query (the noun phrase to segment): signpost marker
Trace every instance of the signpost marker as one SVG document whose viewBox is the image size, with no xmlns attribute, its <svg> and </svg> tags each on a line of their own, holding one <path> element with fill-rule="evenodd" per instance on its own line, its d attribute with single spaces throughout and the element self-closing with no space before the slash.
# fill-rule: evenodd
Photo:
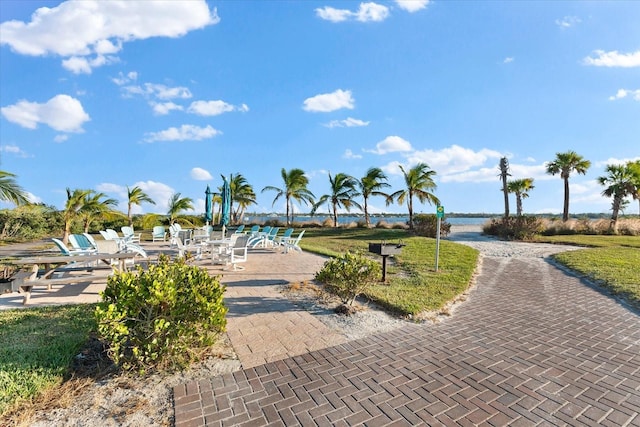
<svg viewBox="0 0 640 427">
<path fill-rule="evenodd" d="M 435 271 L 438 272 L 439 251 L 440 241 L 440 235 L 441 221 L 444 216 L 444 207 L 439 205 L 437 208 L 436 214 L 437 218 L 436 239 L 436 243 L 435 266 Z"/>
</svg>

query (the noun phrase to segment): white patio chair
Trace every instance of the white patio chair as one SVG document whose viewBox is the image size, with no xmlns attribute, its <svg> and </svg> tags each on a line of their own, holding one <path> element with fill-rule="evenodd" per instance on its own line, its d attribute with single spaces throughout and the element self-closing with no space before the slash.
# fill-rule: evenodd
<svg viewBox="0 0 640 427">
<path fill-rule="evenodd" d="M 154 226 L 152 232 L 152 240 L 153 242 L 160 241 L 166 241 L 166 237 L 167 233 L 164 226 L 160 225 L 158 226 Z"/>
<path fill-rule="evenodd" d="M 295 251 L 301 252 L 303 252 L 302 251 L 299 245 L 300 241 L 303 236 L 305 232 L 305 230 L 301 230 L 297 237 L 293 240 L 288 241 L 284 243 L 285 253 L 288 253 L 290 249 L 297 250 Z"/>
</svg>

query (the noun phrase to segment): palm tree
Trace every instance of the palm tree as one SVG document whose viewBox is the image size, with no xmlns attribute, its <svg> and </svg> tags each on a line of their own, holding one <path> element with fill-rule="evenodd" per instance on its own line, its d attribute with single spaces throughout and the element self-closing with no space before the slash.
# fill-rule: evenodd
<svg viewBox="0 0 640 427">
<path fill-rule="evenodd" d="M 172 195 L 169 201 L 169 206 L 167 214 L 170 220 L 170 224 L 174 223 L 179 213 L 185 210 L 193 210 L 193 199 L 186 197 L 181 199 L 181 193 L 177 192 Z"/>
<path fill-rule="evenodd" d="M 111 206 L 117 206 L 118 202 L 114 199 L 110 198 L 103 200 L 100 199 L 107 197 L 105 193 L 90 191 L 85 197 L 83 205 L 78 212 L 78 216 L 82 219 L 84 227 L 84 232 L 88 233 L 91 222 L 97 217 L 111 211 Z"/>
<path fill-rule="evenodd" d="M 242 175 L 238 173 L 237 175 L 230 174 L 229 184 L 231 196 L 230 204 L 231 220 L 234 225 L 241 219 L 244 214 L 246 207 L 256 203 L 256 196 L 253 188 Z M 233 206 L 234 202 L 238 202 L 238 208 L 234 211 Z"/>
<path fill-rule="evenodd" d="M 370 219 L 368 209 L 368 199 L 372 196 L 381 196 L 385 197 L 386 203 L 388 206 L 392 201 L 390 195 L 381 191 L 382 188 L 391 187 L 386 181 L 387 177 L 381 169 L 377 167 L 373 167 L 368 169 L 365 176 L 358 181 L 358 185 L 364 202 L 363 207 L 366 225 L 368 227 L 370 227 Z"/>
<path fill-rule="evenodd" d="M 66 189 L 67 199 L 63 213 L 64 226 L 63 243 L 67 244 L 71 231 L 72 222 L 79 217 L 82 209 L 84 206 L 88 197 L 92 192 L 92 190 L 76 189 L 72 191 L 68 188 Z"/>
<path fill-rule="evenodd" d="M 625 198 L 633 194 L 635 190 L 634 183 L 634 174 L 631 168 L 626 165 L 607 165 L 606 169 L 607 175 L 598 177 L 598 182 L 602 185 L 608 187 L 602 192 L 602 196 L 613 197 L 612 206 L 612 215 L 610 228 L 617 234 L 617 222 L 619 213 L 624 206 Z"/>
<path fill-rule="evenodd" d="M 525 179 L 512 180 L 507 183 L 507 188 L 509 193 L 513 193 L 516 195 L 517 209 L 517 215 L 518 217 L 522 216 L 522 199 L 529 197 L 528 192 L 534 188 L 533 184 L 534 178 L 523 178 Z"/>
<path fill-rule="evenodd" d="M 333 178 L 329 172 L 329 178 L 331 190 L 331 194 L 326 194 L 320 197 L 318 201 L 313 205 L 311 213 L 312 215 L 316 213 L 317 208 L 326 203 L 330 204 L 331 210 L 333 214 L 334 227 L 337 227 L 338 223 L 338 219 L 337 212 L 339 207 L 344 207 L 348 212 L 354 206 L 361 210 L 362 208 L 358 203 L 352 200 L 360 195 L 357 190 L 357 180 L 349 175 L 342 173 L 338 173 Z"/>
<path fill-rule="evenodd" d="M 584 175 L 591 165 L 590 161 L 585 159 L 574 151 L 571 150 L 564 153 L 556 153 L 556 157 L 552 162 L 548 163 L 546 172 L 551 175 L 555 175 L 559 173 L 564 182 L 564 193 L 563 216 L 563 221 L 567 221 L 569 216 L 569 180 L 570 174 L 574 171 L 580 174 Z"/>
<path fill-rule="evenodd" d="M 19 186 L 15 180 L 15 174 L 0 170 L 0 200 L 14 203 L 16 205 L 25 205 L 30 203 L 26 192 Z"/>
<path fill-rule="evenodd" d="M 127 185 L 128 205 L 128 210 L 127 215 L 129 223 L 129 226 L 133 226 L 132 211 L 132 206 L 136 205 L 140 206 L 142 202 L 146 202 L 154 205 L 156 204 L 140 187 L 136 186 L 130 189 Z"/>
<path fill-rule="evenodd" d="M 499 166 L 500 173 L 499 176 L 502 181 L 502 191 L 504 195 L 504 203 L 505 209 L 504 218 L 508 218 L 510 214 L 508 192 L 509 194 L 508 186 L 507 177 L 512 175 L 508 174 L 509 167 L 509 163 L 507 157 L 503 157 L 500 159 Z"/>
<path fill-rule="evenodd" d="M 634 190 L 632 195 L 633 199 L 638 200 L 639 204 L 640 205 L 640 160 L 633 162 L 627 162 L 627 166 L 630 170 L 633 176 L 632 181 L 633 187 L 634 185 Z M 640 216 L 640 206 L 639 207 L 639 211 L 638 215 Z"/>
<path fill-rule="evenodd" d="M 292 201 L 303 202 L 307 204 L 311 203 L 313 205 L 315 196 L 307 188 L 309 181 L 303 170 L 295 168 L 288 172 L 282 167 L 281 174 L 284 185 L 283 189 L 272 186 L 265 186 L 261 192 L 270 191 L 276 191 L 276 196 L 273 201 L 272 206 L 282 197 L 285 197 L 286 207 L 286 221 L 289 226 L 293 220 L 293 208 Z"/>
<path fill-rule="evenodd" d="M 413 230 L 413 197 L 416 196 L 421 203 L 427 202 L 431 204 L 440 205 L 439 199 L 430 191 L 434 190 L 438 187 L 433 180 L 433 176 L 437 173 L 430 169 L 428 165 L 424 163 L 419 163 L 407 172 L 401 165 L 399 166 L 404 176 L 406 189 L 397 191 L 389 196 L 393 199 L 397 199 L 398 204 L 403 204 L 406 198 L 409 215 L 409 227 Z"/>
</svg>

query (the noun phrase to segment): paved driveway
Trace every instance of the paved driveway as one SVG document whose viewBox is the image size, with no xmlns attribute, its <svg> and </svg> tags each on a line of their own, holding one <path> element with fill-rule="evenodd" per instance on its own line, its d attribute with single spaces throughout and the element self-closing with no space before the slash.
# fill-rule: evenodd
<svg viewBox="0 0 640 427">
<path fill-rule="evenodd" d="M 492 425 L 598 425 L 611 426 L 640 425 L 640 315 L 576 278 L 551 265 L 542 258 L 526 256 L 489 256 L 484 258 L 482 270 L 469 300 L 456 310 L 454 316 L 440 324 L 409 325 L 392 331 L 255 366 L 231 374 L 175 387 L 176 426 L 227 425 L 320 425 Z"/>
</svg>

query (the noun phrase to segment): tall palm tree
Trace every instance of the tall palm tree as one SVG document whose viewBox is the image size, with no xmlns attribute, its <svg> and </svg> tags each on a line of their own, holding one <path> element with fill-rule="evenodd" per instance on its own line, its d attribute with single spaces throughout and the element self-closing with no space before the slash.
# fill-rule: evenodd
<svg viewBox="0 0 640 427">
<path fill-rule="evenodd" d="M 193 210 L 193 200 L 187 197 L 183 198 L 181 197 L 181 193 L 177 192 L 172 195 L 169 201 L 168 210 L 167 215 L 169 216 L 170 224 L 174 223 L 179 213 L 185 210 Z"/>
<path fill-rule="evenodd" d="M 367 170 L 366 175 L 359 180 L 358 184 L 363 200 L 363 207 L 366 225 L 368 227 L 370 227 L 370 219 L 368 209 L 368 199 L 372 196 L 381 196 L 385 197 L 386 204 L 389 205 L 392 201 L 390 195 L 380 190 L 383 188 L 387 188 L 391 186 L 387 183 L 387 177 L 381 169 L 377 167 L 372 167 Z"/>
<path fill-rule="evenodd" d="M 431 192 L 437 188 L 433 178 L 437 173 L 430 169 L 428 165 L 424 163 L 419 163 L 407 172 L 401 165 L 399 166 L 404 176 L 406 189 L 397 191 L 391 195 L 391 199 L 396 199 L 399 204 L 403 204 L 406 199 L 409 216 L 409 227 L 413 230 L 413 199 L 415 195 L 421 203 L 427 202 L 431 204 L 440 205 L 439 199 Z"/>
<path fill-rule="evenodd" d="M 129 226 L 133 226 L 132 211 L 132 206 L 136 205 L 140 206 L 142 202 L 149 203 L 155 205 L 155 201 L 150 198 L 140 187 L 136 186 L 130 189 L 127 185 L 128 208 L 127 215 L 129 223 Z"/>
<path fill-rule="evenodd" d="M 90 191 L 85 197 L 83 205 L 78 212 L 80 218 L 82 219 L 85 233 L 88 233 L 91 222 L 97 217 L 111 211 L 113 206 L 117 206 L 118 202 L 114 199 L 110 198 L 106 198 L 106 194 L 99 192 Z M 107 199 L 100 200 L 104 198 Z"/>
<path fill-rule="evenodd" d="M 331 194 L 326 194 L 320 197 L 318 201 L 313 205 L 311 215 L 315 214 L 317 208 L 326 203 L 330 205 L 331 210 L 333 214 L 334 227 L 338 226 L 338 215 L 337 217 L 338 208 L 343 207 L 349 212 L 352 207 L 363 208 L 357 203 L 353 199 L 361 195 L 357 190 L 357 180 L 349 175 L 342 173 L 338 173 L 333 178 L 329 172 L 329 177 Z"/>
<path fill-rule="evenodd" d="M 71 227 L 74 221 L 79 217 L 88 197 L 92 192 L 92 190 L 80 189 L 74 189 L 72 192 L 68 187 L 66 190 L 67 199 L 63 213 L 64 226 L 63 243 L 67 244 L 71 231 Z"/>
<path fill-rule="evenodd" d="M 547 173 L 553 175 L 560 174 L 560 176 L 564 182 L 564 193 L 563 216 L 563 221 L 567 221 L 569 216 L 569 178 L 571 173 L 575 171 L 579 174 L 584 175 L 591 165 L 590 161 L 585 159 L 574 151 L 571 150 L 564 153 L 556 153 L 556 158 L 551 162 L 547 164 Z"/>
<path fill-rule="evenodd" d="M 606 187 L 602 194 L 604 196 L 613 198 L 612 205 L 611 229 L 617 234 L 617 223 L 620 210 L 624 207 L 624 199 L 628 196 L 632 195 L 635 189 L 634 184 L 634 174 L 631 168 L 626 165 L 607 165 L 606 169 L 607 175 L 598 177 L 598 182 L 602 185 Z"/>
<path fill-rule="evenodd" d="M 638 214 L 640 217 L 640 160 L 633 162 L 628 162 L 627 165 L 633 175 L 632 182 L 634 189 L 632 197 L 639 202 L 639 210 Z"/>
<path fill-rule="evenodd" d="M 274 186 L 265 186 L 261 192 L 270 191 L 276 191 L 276 195 L 273 201 L 272 206 L 282 197 L 285 197 L 286 207 L 286 221 L 289 226 L 293 220 L 293 201 L 301 202 L 313 205 L 315 196 L 307 188 L 309 181 L 303 170 L 295 168 L 287 172 L 283 167 L 281 173 L 282 178 L 284 185 L 282 189 Z"/>
<path fill-rule="evenodd" d="M 14 179 L 16 175 L 5 171 L 0 170 L 0 200 L 14 203 L 16 205 L 25 205 L 30 203 L 27 194 L 17 183 Z"/>
<path fill-rule="evenodd" d="M 517 215 L 518 217 L 522 216 L 522 210 L 523 212 L 522 203 L 522 199 L 529 197 L 528 192 L 534 188 L 533 184 L 534 180 L 533 178 L 523 178 L 525 179 L 512 180 L 507 183 L 507 188 L 509 193 L 513 193 L 516 195 L 517 211 Z"/>
<path fill-rule="evenodd" d="M 244 214 L 246 207 L 256 203 L 256 196 L 252 186 L 248 182 L 244 176 L 239 173 L 235 175 L 231 174 L 230 176 L 229 183 L 231 198 L 230 204 L 231 220 L 233 224 L 237 224 Z M 238 207 L 234 210 L 234 202 L 238 203 Z"/>
<path fill-rule="evenodd" d="M 510 214 L 508 192 L 509 194 L 508 185 L 508 176 L 512 176 L 508 173 L 509 169 L 509 163 L 507 157 L 503 157 L 500 159 L 499 166 L 500 173 L 499 176 L 502 181 L 502 191 L 504 195 L 504 202 L 505 210 L 504 217 L 508 218 Z"/>
</svg>

